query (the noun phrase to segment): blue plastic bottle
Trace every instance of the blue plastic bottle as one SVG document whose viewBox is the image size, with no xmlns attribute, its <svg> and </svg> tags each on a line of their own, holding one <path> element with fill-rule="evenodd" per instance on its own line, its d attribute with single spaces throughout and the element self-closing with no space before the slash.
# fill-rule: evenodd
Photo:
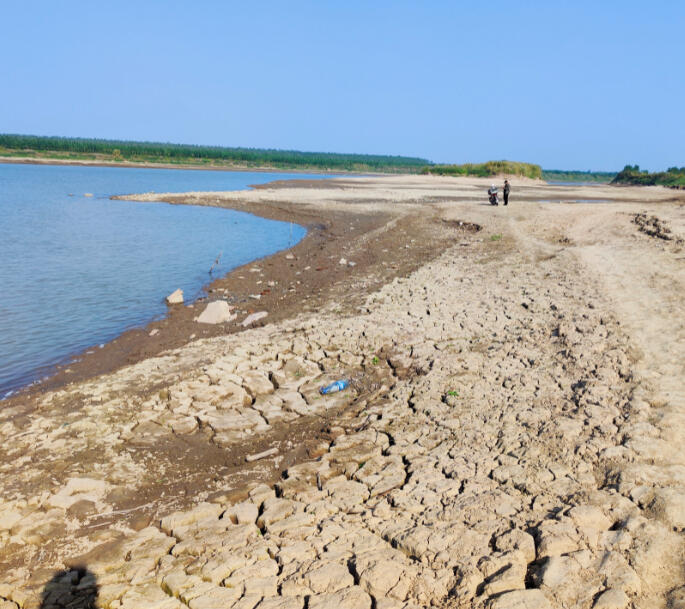
<svg viewBox="0 0 685 609">
<path fill-rule="evenodd" d="M 343 379 L 334 382 L 327 386 L 320 388 L 320 394 L 324 395 L 341 391 L 347 388 L 349 384 L 348 380 Z"/>
</svg>

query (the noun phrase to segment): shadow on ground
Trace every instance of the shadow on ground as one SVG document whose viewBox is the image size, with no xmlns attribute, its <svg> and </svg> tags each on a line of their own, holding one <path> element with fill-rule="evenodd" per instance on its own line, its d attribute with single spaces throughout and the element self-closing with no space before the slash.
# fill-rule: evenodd
<svg viewBox="0 0 685 609">
<path fill-rule="evenodd" d="M 95 609 L 98 595 L 97 577 L 85 567 L 74 567 L 74 568 L 57 572 L 45 586 L 42 592 L 40 609 L 60 609 L 68 607 L 70 609 Z"/>
</svg>

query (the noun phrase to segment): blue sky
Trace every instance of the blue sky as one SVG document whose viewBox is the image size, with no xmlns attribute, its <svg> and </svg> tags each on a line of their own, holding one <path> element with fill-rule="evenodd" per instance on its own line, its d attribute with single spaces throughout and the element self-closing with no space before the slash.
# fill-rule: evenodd
<svg viewBox="0 0 685 609">
<path fill-rule="evenodd" d="M 7 1 L 1 3 L 0 132 L 111 138 L 305 150 L 413 155 L 439 162 L 474 162 L 502 158 L 540 163 L 546 168 L 611 170 L 635 163 L 652 170 L 685 165 L 685 2 L 662 0 L 649 2 L 617 1 L 441 2 L 368 1 L 310 2 L 130 1 L 104 2 Z"/>
</svg>

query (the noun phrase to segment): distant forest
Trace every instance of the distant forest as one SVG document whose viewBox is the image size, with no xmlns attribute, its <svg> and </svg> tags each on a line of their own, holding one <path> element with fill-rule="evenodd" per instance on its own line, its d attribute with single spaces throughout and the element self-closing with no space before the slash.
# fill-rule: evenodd
<svg viewBox="0 0 685 609">
<path fill-rule="evenodd" d="M 614 184 L 647 185 L 661 185 L 669 187 L 685 189 L 685 167 L 672 167 L 663 172 L 657 172 L 651 173 L 645 170 L 641 170 L 639 165 L 626 165 L 622 171 L 618 173 L 612 182 Z"/>
<path fill-rule="evenodd" d="M 171 163 L 176 164 L 193 164 L 215 166 L 243 166 L 283 168 L 308 168 L 320 170 L 406 172 L 415 173 L 430 162 L 426 159 L 400 156 L 309 152 L 281 150 L 211 146 L 80 138 L 54 137 L 9 134 L 0 134 L 0 156 L 28 156 L 59 159 Z"/>
<path fill-rule="evenodd" d="M 0 158 L 25 157 L 38 159 L 75 161 L 84 160 L 112 163 L 158 163 L 213 168 L 251 168 L 296 169 L 320 171 L 374 172 L 393 173 L 418 173 L 435 175 L 488 177 L 503 174 L 563 182 L 590 182 L 620 184 L 651 185 L 656 184 L 685 189 L 685 167 L 672 167 L 664 172 L 649 173 L 636 166 L 627 165 L 620 173 L 609 172 L 546 170 L 535 164 L 507 161 L 490 161 L 483 163 L 449 164 L 435 164 L 424 158 L 387 155 L 353 154 L 215 146 L 191 145 L 168 143 L 10 134 L 0 134 Z"/>
<path fill-rule="evenodd" d="M 603 183 L 609 183 L 616 177 L 617 172 L 574 171 L 560 170 L 543 170 L 542 177 L 545 181 L 572 182 Z"/>
<path fill-rule="evenodd" d="M 515 175 L 522 176 L 534 179 L 540 179 L 542 176 L 542 170 L 540 166 L 535 164 L 507 161 L 487 161 L 489 162 L 475 164 L 471 163 L 456 165 L 429 165 L 421 169 L 422 174 L 457 176 L 464 176 L 487 177 L 502 174 Z"/>
</svg>

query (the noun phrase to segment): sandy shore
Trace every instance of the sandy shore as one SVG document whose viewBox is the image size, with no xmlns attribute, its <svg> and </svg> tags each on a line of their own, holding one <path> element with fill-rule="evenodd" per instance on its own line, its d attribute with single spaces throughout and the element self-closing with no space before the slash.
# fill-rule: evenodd
<svg viewBox="0 0 685 609">
<path fill-rule="evenodd" d="M 510 207 L 483 205 L 486 180 L 400 176 L 279 185 L 238 193 L 195 193 L 162 197 L 170 202 L 225 206 L 310 224 L 310 236 L 293 250 L 248 266 L 213 284 L 209 299 L 228 298 L 239 313 L 237 321 L 207 332 L 192 320 L 205 303 L 173 313 L 118 359 L 67 373 L 54 386 L 7 401 L 0 413 L 0 608 L 77 605 L 97 595 L 99 606 L 116 608 L 235 608 L 584 607 L 685 607 L 685 449 L 685 304 L 685 194 L 661 188 L 561 187 L 514 181 Z M 354 380 L 348 391 L 323 398 L 317 387 L 340 376 Z M 247 313 L 267 310 L 262 327 L 235 331 Z M 551 204 L 538 201 L 590 199 L 610 203 Z"/>
<path fill-rule="evenodd" d="M 265 167 L 236 164 L 226 164 L 174 163 L 131 161 L 114 161 L 109 157 L 103 156 L 102 158 L 88 159 L 52 158 L 45 157 L 20 156 L 0 156 L 0 163 L 17 164 L 64 165 L 98 167 L 113 167 L 155 169 L 181 169 L 213 171 L 242 171 L 274 173 L 274 172 L 289 173 L 322 174 L 347 174 L 351 172 L 331 170 L 326 171 L 315 168 L 310 169 Z"/>
</svg>

